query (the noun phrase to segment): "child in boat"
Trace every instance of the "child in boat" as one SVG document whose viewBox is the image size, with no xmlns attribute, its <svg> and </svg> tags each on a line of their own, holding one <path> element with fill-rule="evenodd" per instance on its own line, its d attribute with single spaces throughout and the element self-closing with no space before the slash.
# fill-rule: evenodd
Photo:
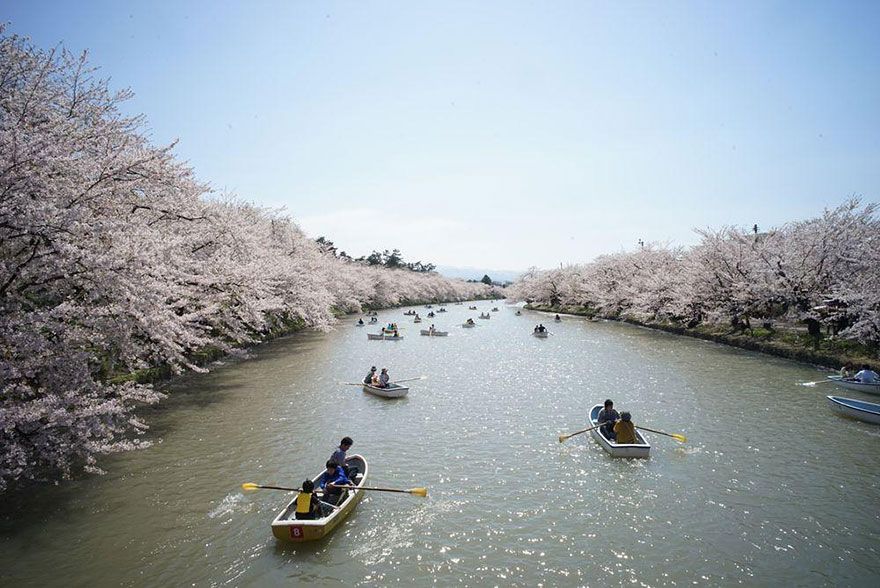
<svg viewBox="0 0 880 588">
<path fill-rule="evenodd" d="M 324 516 L 319 499 L 314 492 L 314 484 L 312 480 L 307 479 L 302 484 L 302 489 L 296 499 L 295 518 L 299 520 L 312 520 L 320 518 Z"/>
<path fill-rule="evenodd" d="M 637 443 L 637 439 L 634 425 L 631 421 L 631 414 L 625 411 L 620 414 L 620 419 L 615 423 L 613 428 L 616 438 L 616 443 L 625 444 Z"/>
<path fill-rule="evenodd" d="M 599 411 L 597 418 L 598 424 L 602 425 L 601 431 L 608 439 L 613 441 L 615 438 L 615 434 L 613 428 L 614 424 L 620 417 L 616 410 L 613 407 L 613 401 L 607 398 L 604 404 L 604 408 Z"/>
</svg>

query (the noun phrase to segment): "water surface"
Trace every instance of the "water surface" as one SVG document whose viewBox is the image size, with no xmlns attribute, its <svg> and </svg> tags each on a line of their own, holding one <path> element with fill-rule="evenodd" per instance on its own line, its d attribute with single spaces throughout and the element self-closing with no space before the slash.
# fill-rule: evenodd
<svg viewBox="0 0 880 588">
<path fill-rule="evenodd" d="M 348 321 L 329 334 L 303 333 L 257 348 L 248 361 L 228 361 L 208 374 L 187 376 L 168 386 L 169 399 L 147 412 L 155 447 L 103 460 L 107 473 L 4 498 L 0 513 L 0 581 L 38 585 L 239 586 L 299 583 L 374 585 L 398 584 L 656 586 L 709 585 L 877 585 L 880 581 L 880 427 L 843 419 L 829 411 L 824 395 L 837 392 L 827 386 L 801 387 L 796 382 L 822 379 L 810 366 L 622 324 L 568 318 L 556 325 L 548 316 L 504 307 L 473 330 L 456 327 L 467 317 L 479 315 L 465 306 L 450 306 L 432 322 L 452 332 L 448 338 L 419 337 L 417 328 L 401 309 L 380 313 L 380 320 L 394 320 L 408 327 L 403 342 L 366 341 L 366 330 Z M 272 490 L 242 494 L 241 482 L 294 485 L 318 471 L 344 434 L 370 462 L 371 486 L 429 487 L 429 498 L 369 493 L 347 521 L 323 542 L 294 546 L 276 544 L 268 525 L 289 496 Z M 653 448 L 650 460 L 614 460 L 585 434 L 559 445 L 557 435 L 584 428 L 590 407 L 608 397 L 644 426 L 688 435 L 687 445 L 648 432 Z M 371 365 L 390 368 L 395 378 L 425 375 L 404 399 L 386 401 L 339 382 L 357 382 Z M 546 340 L 529 335 L 539 320 L 553 332 Z"/>
</svg>

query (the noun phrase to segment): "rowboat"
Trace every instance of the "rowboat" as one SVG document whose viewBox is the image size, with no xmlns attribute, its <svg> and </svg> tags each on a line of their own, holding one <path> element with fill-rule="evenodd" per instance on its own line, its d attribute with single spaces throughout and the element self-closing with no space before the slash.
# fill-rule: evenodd
<svg viewBox="0 0 880 588">
<path fill-rule="evenodd" d="M 521 316 L 522 315 L 521 311 L 516 311 L 515 315 L 517 316 Z"/>
<path fill-rule="evenodd" d="M 295 518 L 296 502 L 296 497 L 281 511 L 271 524 L 273 534 L 278 540 L 297 543 L 302 542 L 319 540 L 327 535 L 347 517 L 362 498 L 364 490 L 345 490 L 346 496 L 344 500 L 340 502 L 339 507 L 327 516 L 316 520 L 301 520 Z M 352 455 L 346 458 L 346 465 L 350 468 L 356 468 L 358 472 L 352 480 L 355 486 L 362 487 L 366 483 L 368 476 L 368 466 L 365 458 L 360 455 Z M 322 472 L 313 478 L 316 488 Z"/>
<path fill-rule="evenodd" d="M 863 392 L 869 394 L 876 394 L 880 395 L 880 383 L 864 383 L 856 381 L 852 379 L 845 379 L 840 376 L 828 376 L 829 381 L 830 380 L 836 385 L 852 390 Z"/>
<path fill-rule="evenodd" d="M 873 403 L 852 399 L 828 395 L 827 397 L 831 404 L 832 409 L 839 414 L 867 422 L 871 423 L 880 424 L 880 404 Z"/>
<path fill-rule="evenodd" d="M 406 396 L 409 390 L 408 387 L 397 384 L 390 384 L 385 388 L 379 388 L 368 384 L 363 384 L 363 390 L 374 395 L 386 398 L 398 398 Z"/>
<path fill-rule="evenodd" d="M 549 334 L 550 333 L 545 331 L 543 332 L 539 331 L 535 331 L 531 334 L 536 337 L 541 338 L 547 338 Z"/>
<path fill-rule="evenodd" d="M 500 310 L 496 307 L 494 307 L 490 310 L 493 312 L 497 312 Z"/>
<path fill-rule="evenodd" d="M 613 457 L 640 458 L 649 458 L 650 446 L 640 431 L 636 428 L 636 436 L 640 443 L 632 444 L 619 444 L 606 438 L 599 427 L 591 431 L 593 438 Z M 603 405 L 597 404 L 591 409 L 590 416 L 591 425 L 598 425 L 598 414 L 603 409 Z"/>
<path fill-rule="evenodd" d="M 364 327 L 365 325 L 366 324 L 362 322 L 360 323 L 355 323 L 355 326 L 358 327 Z"/>
<path fill-rule="evenodd" d="M 369 333 L 367 334 L 368 340 L 384 340 L 385 337 L 384 334 L 377 334 Z"/>
<path fill-rule="evenodd" d="M 560 318 L 555 318 L 554 321 L 556 322 L 560 322 L 563 320 Z"/>
<path fill-rule="evenodd" d="M 475 306 L 471 306 L 467 309 L 472 310 L 477 310 L 477 307 Z"/>
<path fill-rule="evenodd" d="M 428 330 L 422 329 L 419 334 L 426 336 L 439 336 L 443 337 L 448 336 L 448 332 L 442 331 L 433 330 Z"/>
<path fill-rule="evenodd" d="M 412 321 L 415 323 L 421 323 L 422 321 L 422 319 L 420 318 L 416 318 Z"/>
<path fill-rule="evenodd" d="M 439 313 L 447 312 L 448 311 L 444 308 L 440 308 L 436 311 Z"/>
<path fill-rule="evenodd" d="M 472 328 L 476 326 L 476 324 L 474 323 L 468 323 L 466 322 L 462 324 L 463 329 L 464 328 Z"/>
<path fill-rule="evenodd" d="M 489 314 L 483 315 L 482 314 L 477 318 L 484 319 L 489 319 L 491 318 Z"/>
</svg>

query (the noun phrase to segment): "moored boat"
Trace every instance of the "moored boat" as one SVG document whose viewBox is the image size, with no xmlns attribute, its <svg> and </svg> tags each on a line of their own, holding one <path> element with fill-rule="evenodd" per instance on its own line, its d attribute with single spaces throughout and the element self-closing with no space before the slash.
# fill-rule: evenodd
<svg viewBox="0 0 880 588">
<path fill-rule="evenodd" d="M 876 424 L 880 424 L 880 404 L 830 395 L 826 397 L 829 401 L 833 410 L 842 415 L 863 421 Z"/>
<path fill-rule="evenodd" d="M 363 391 L 371 394 L 385 398 L 398 398 L 406 396 L 410 388 L 408 387 L 397 384 L 388 384 L 388 386 L 384 388 L 377 387 L 367 384 L 363 384 Z"/>
<path fill-rule="evenodd" d="M 638 458 L 648 458 L 650 451 L 650 445 L 644 437 L 642 433 L 636 427 L 636 437 L 639 442 L 634 444 L 619 444 L 606 438 L 599 427 L 591 431 L 593 438 L 613 457 Z M 591 409 L 590 416 L 591 425 L 594 426 L 598 424 L 598 415 L 604 405 L 598 404 Z"/>
<path fill-rule="evenodd" d="M 347 496 L 340 502 L 339 507 L 323 518 L 312 520 L 295 519 L 296 497 L 289 502 L 273 521 L 271 525 L 273 535 L 279 540 L 297 543 L 318 540 L 326 536 L 348 516 L 362 497 L 364 490 L 345 490 Z M 349 456 L 346 460 L 346 465 L 357 470 L 353 480 L 354 486 L 363 487 L 368 477 L 368 465 L 364 457 L 358 454 Z M 317 484 L 322 472 L 312 479 Z"/>
<path fill-rule="evenodd" d="M 832 381 L 834 384 L 847 389 L 854 390 L 870 394 L 875 394 L 880 395 L 880 383 L 864 383 L 851 379 L 846 379 L 839 376 L 828 376 L 828 379 Z"/>
<path fill-rule="evenodd" d="M 427 329 L 420 330 L 420 334 L 426 336 L 448 336 L 448 332 L 444 331 L 433 330 Z"/>
</svg>

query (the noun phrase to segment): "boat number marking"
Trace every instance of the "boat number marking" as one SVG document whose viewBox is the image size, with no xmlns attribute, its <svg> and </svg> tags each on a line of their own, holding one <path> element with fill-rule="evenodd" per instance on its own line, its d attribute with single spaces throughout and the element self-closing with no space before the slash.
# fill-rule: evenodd
<svg viewBox="0 0 880 588">
<path fill-rule="evenodd" d="M 295 539 L 299 539 L 303 538 L 303 527 L 295 526 L 290 527 L 290 532 L 291 538 Z"/>
</svg>

